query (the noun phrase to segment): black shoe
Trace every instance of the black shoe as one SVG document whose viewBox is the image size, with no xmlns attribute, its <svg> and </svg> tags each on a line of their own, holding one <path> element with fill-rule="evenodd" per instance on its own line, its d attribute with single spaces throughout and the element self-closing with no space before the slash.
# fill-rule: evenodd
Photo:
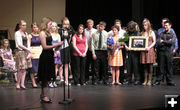
<svg viewBox="0 0 180 110">
<path fill-rule="evenodd" d="M 160 83 L 161 82 L 157 81 L 152 85 L 160 85 Z"/>
<path fill-rule="evenodd" d="M 167 85 L 170 86 L 176 86 L 176 84 L 172 82 L 168 82 Z"/>
<path fill-rule="evenodd" d="M 50 99 L 47 101 L 46 102 L 43 98 L 47 96 L 44 96 L 40 95 L 41 103 L 52 103 L 52 100 Z"/>
<path fill-rule="evenodd" d="M 136 81 L 135 80 L 134 85 L 140 85 L 141 84 L 140 81 Z"/>
</svg>

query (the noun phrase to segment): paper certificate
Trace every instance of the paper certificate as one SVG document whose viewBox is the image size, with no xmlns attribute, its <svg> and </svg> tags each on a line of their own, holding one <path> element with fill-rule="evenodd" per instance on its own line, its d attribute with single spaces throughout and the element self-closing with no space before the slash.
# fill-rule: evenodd
<svg viewBox="0 0 180 110">
<path fill-rule="evenodd" d="M 39 59 L 39 57 L 42 51 L 42 46 L 34 46 L 32 47 L 31 48 L 31 53 L 33 58 L 31 59 Z"/>
</svg>

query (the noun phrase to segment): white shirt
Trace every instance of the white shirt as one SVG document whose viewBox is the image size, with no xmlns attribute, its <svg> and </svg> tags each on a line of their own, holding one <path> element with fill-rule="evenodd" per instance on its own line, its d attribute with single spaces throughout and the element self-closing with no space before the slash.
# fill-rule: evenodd
<svg viewBox="0 0 180 110">
<path fill-rule="evenodd" d="M 95 28 L 92 28 L 90 31 L 87 27 L 85 30 L 85 36 L 87 37 L 87 41 L 89 44 L 89 34 L 91 31 L 91 35 L 97 31 Z"/>
<path fill-rule="evenodd" d="M 122 37 L 123 37 L 126 32 L 125 30 L 121 29 L 119 31 L 119 36 Z M 113 36 L 113 31 L 112 30 L 108 32 L 108 36 L 111 37 L 109 36 Z"/>
<path fill-rule="evenodd" d="M 20 31 L 16 31 L 15 34 L 15 39 L 16 47 L 20 50 L 24 50 L 18 46 L 23 45 L 22 35 L 21 35 Z M 28 48 L 27 46 L 28 49 L 30 47 L 29 40 L 28 42 L 27 40 L 27 44 Z M 28 35 L 25 31 L 25 37 L 29 36 Z M 26 39 L 28 40 L 28 38 Z"/>
</svg>

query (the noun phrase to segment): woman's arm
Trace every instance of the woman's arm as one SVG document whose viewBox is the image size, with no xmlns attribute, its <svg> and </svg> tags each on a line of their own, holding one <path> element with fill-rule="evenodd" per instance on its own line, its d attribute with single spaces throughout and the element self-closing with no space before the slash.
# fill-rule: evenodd
<svg viewBox="0 0 180 110">
<path fill-rule="evenodd" d="M 46 37 L 47 37 L 44 31 L 41 31 L 40 34 L 40 38 L 41 44 L 43 49 L 49 49 L 62 45 L 62 42 L 59 42 L 53 45 L 47 45 L 46 42 Z"/>
<path fill-rule="evenodd" d="M 88 49 L 88 42 L 86 37 L 86 48 L 84 53 L 83 54 L 84 58 L 86 54 Z"/>
<path fill-rule="evenodd" d="M 29 52 L 31 51 L 26 47 L 23 45 L 22 36 L 20 32 L 16 32 L 15 35 L 15 39 L 16 45 L 20 48 Z"/>
<path fill-rule="evenodd" d="M 156 43 L 156 37 L 154 32 L 153 31 L 151 35 L 153 39 L 153 43 L 145 50 L 150 50 L 153 46 L 154 48 L 154 46 Z"/>
</svg>

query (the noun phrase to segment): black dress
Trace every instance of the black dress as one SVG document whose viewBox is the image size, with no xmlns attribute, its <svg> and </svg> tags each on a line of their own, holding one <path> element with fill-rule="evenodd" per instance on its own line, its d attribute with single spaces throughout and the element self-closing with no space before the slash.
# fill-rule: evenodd
<svg viewBox="0 0 180 110">
<path fill-rule="evenodd" d="M 44 50 L 44 48 L 40 56 L 39 60 L 38 75 L 38 79 L 41 83 L 42 88 L 43 87 L 46 87 L 48 82 L 49 81 L 53 80 L 53 79 L 55 76 L 55 70 L 54 57 L 54 53 L 53 49 L 48 49 Z M 50 36 L 51 37 L 46 37 L 46 44 L 48 45 L 52 45 L 52 37 Z"/>
</svg>

